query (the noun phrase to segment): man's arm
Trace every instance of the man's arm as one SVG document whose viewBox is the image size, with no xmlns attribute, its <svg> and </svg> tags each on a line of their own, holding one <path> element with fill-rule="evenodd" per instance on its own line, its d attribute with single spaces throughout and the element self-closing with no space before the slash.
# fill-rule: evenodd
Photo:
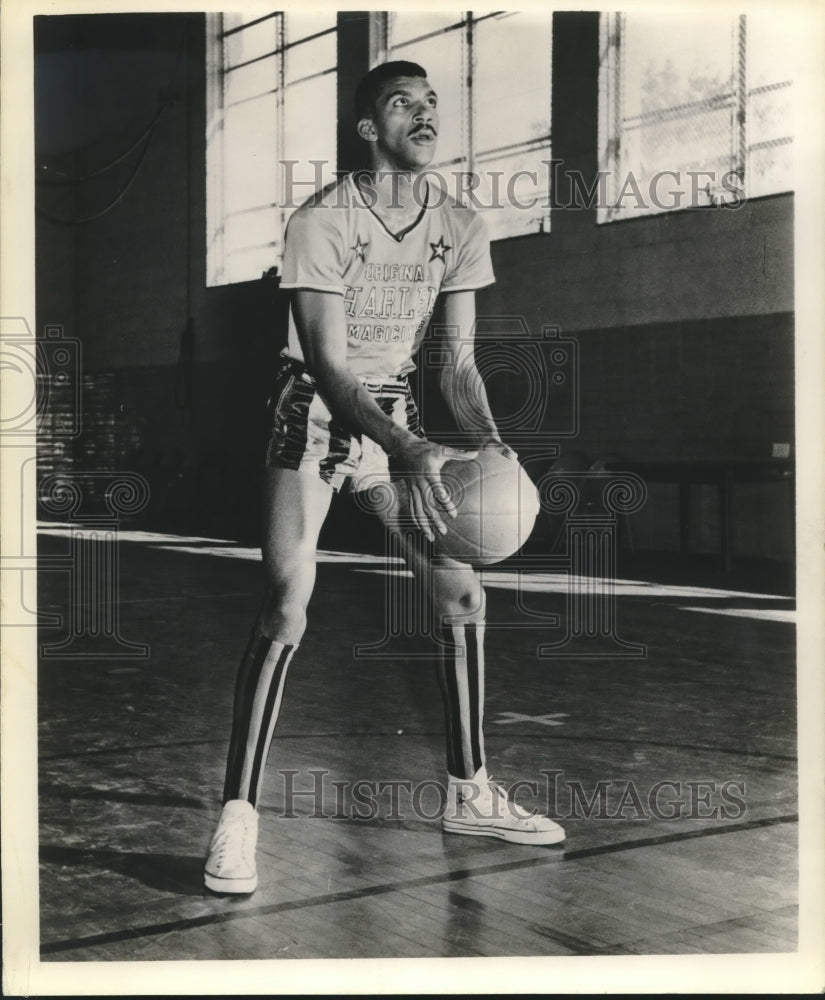
<svg viewBox="0 0 825 1000">
<path fill-rule="evenodd" d="M 343 300 L 339 294 L 300 289 L 293 292 L 292 306 L 302 348 L 307 364 L 330 407 L 344 424 L 376 441 L 401 467 L 408 487 L 410 511 L 416 524 L 429 538 L 433 538 L 432 524 L 442 533 L 446 530 L 442 514 L 455 517 L 455 509 L 441 482 L 440 470 L 445 461 L 454 458 L 473 458 L 474 454 L 443 447 L 418 437 L 386 416 L 349 367 L 346 356 L 346 324 Z"/>
<path fill-rule="evenodd" d="M 474 351 L 475 312 L 475 291 L 458 291 L 444 294 L 444 341 L 451 353 L 451 362 L 442 369 L 439 387 L 458 426 L 468 436 L 468 446 L 479 449 L 489 447 L 515 459 L 517 454 L 502 442 L 490 409 L 485 386 L 476 366 Z"/>
</svg>

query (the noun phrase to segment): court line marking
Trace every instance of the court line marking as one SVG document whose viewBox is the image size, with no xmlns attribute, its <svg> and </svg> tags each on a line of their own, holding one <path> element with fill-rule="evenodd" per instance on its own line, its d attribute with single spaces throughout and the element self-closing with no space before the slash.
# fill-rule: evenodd
<svg viewBox="0 0 825 1000">
<path fill-rule="evenodd" d="M 492 721 L 492 724 L 499 725 L 506 725 L 527 722 L 537 723 L 546 726 L 560 726 L 566 724 L 561 719 L 570 718 L 569 713 L 558 712 L 539 715 L 529 715 L 510 711 L 496 713 L 501 717 Z"/>
<path fill-rule="evenodd" d="M 254 917 L 367 898 L 420 887 L 462 881 L 480 876 L 539 867 L 674 843 L 798 822 L 797 813 L 699 830 L 643 838 L 560 853 L 554 852 L 548 856 L 483 866 L 475 869 L 462 869 L 400 881 L 319 895 L 300 900 L 293 900 L 236 910 L 223 911 L 175 920 L 49 942 L 41 945 L 40 954 L 44 955 L 186 930 Z"/>
</svg>

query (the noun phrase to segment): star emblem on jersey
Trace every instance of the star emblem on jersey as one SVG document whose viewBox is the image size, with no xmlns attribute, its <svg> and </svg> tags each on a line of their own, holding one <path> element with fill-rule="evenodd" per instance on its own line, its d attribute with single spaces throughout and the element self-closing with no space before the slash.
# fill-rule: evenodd
<svg viewBox="0 0 825 1000">
<path fill-rule="evenodd" d="M 369 244 L 369 241 L 362 242 L 359 234 L 356 238 L 356 244 L 349 248 L 354 251 L 356 255 L 361 261 L 365 261 L 365 251 Z"/>
<path fill-rule="evenodd" d="M 429 260 L 431 262 L 435 260 L 440 260 L 445 262 L 445 253 L 453 248 L 445 244 L 444 241 L 443 236 L 440 236 L 438 242 L 429 244 L 432 251 L 432 255 Z"/>
</svg>

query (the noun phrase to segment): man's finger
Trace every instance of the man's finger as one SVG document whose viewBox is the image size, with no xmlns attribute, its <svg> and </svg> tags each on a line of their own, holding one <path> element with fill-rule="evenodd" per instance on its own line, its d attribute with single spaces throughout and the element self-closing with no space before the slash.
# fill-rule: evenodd
<svg viewBox="0 0 825 1000">
<path fill-rule="evenodd" d="M 446 528 L 440 518 L 440 514 L 439 507 L 452 518 L 457 517 L 457 511 L 451 497 L 449 490 L 440 478 L 430 481 L 429 490 L 434 502 L 433 508 L 434 512 L 433 520 L 437 523 L 437 527 L 440 522 L 443 529 L 442 533 L 446 533 Z"/>
<path fill-rule="evenodd" d="M 513 460 L 518 460 L 518 454 L 509 446 L 503 442 L 498 440 L 490 440 L 483 445 L 484 450 L 494 451 L 500 454 L 504 457 Z"/>
<path fill-rule="evenodd" d="M 478 451 L 469 451 L 456 448 L 449 446 L 442 446 L 442 453 L 445 459 L 454 460 L 470 460 L 476 458 L 478 455 Z"/>
<path fill-rule="evenodd" d="M 414 522 L 419 530 L 421 530 L 430 541 L 434 541 L 434 535 L 425 508 L 420 489 L 417 484 L 412 482 L 409 488 L 411 512 Z"/>
<path fill-rule="evenodd" d="M 447 528 L 440 511 L 439 506 L 448 512 L 452 505 L 449 494 L 444 484 L 439 480 L 431 480 L 429 484 L 424 498 L 429 516 L 440 534 L 446 534 Z"/>
</svg>

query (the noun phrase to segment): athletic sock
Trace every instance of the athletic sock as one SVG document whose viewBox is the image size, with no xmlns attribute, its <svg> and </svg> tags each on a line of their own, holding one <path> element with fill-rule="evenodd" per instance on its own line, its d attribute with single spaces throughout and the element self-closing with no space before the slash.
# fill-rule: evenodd
<svg viewBox="0 0 825 1000">
<path fill-rule="evenodd" d="M 288 665 L 296 647 L 274 641 L 253 630 L 239 669 L 235 687 L 232 730 L 228 755 L 224 791 L 224 802 L 242 798 L 255 806 L 259 797 L 263 774 L 281 703 Z"/>
<path fill-rule="evenodd" d="M 442 628 L 438 675 L 444 702 L 446 730 L 447 761 L 449 774 L 457 778 L 470 779 L 485 763 L 483 732 L 484 686 L 484 620 L 463 624 L 445 624 Z"/>
</svg>

